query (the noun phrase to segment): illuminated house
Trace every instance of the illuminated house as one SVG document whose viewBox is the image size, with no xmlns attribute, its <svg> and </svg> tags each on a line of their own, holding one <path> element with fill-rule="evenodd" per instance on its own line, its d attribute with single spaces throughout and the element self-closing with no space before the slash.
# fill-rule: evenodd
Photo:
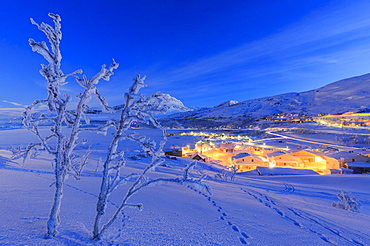
<svg viewBox="0 0 370 246">
<path fill-rule="evenodd" d="M 191 145 L 188 145 L 184 147 L 181 147 L 182 151 L 182 156 L 185 157 L 190 157 L 197 152 L 196 149 L 193 149 L 189 146 Z"/>
<path fill-rule="evenodd" d="M 219 149 L 224 152 L 230 152 L 230 153 L 234 152 L 234 149 L 236 145 L 234 144 L 220 144 Z"/>
<path fill-rule="evenodd" d="M 297 157 L 290 154 L 285 153 L 275 156 L 271 155 L 273 154 L 269 155 L 272 156 L 270 160 L 270 163 L 272 163 L 272 166 L 280 167 L 284 167 L 303 168 L 304 166 L 304 164 L 301 159 Z M 281 153 L 280 151 L 279 153 Z"/>
<path fill-rule="evenodd" d="M 302 161 L 304 165 L 303 166 L 304 168 L 315 169 L 327 169 L 327 162 L 323 157 L 318 154 L 310 152 L 305 150 L 301 150 L 301 151 L 291 153 L 291 155 L 292 155 L 298 158 Z"/>
<path fill-rule="evenodd" d="M 203 152 L 203 156 L 204 155 L 214 160 L 222 162 L 219 164 L 223 165 L 228 166 L 232 164 L 232 157 L 236 154 L 228 152 L 223 149 L 213 148 L 215 149 L 213 149 Z"/>
<path fill-rule="evenodd" d="M 267 162 L 262 159 L 261 157 L 246 153 L 240 153 L 232 157 L 232 161 L 236 168 L 238 168 L 239 173 L 240 172 L 247 171 L 254 169 L 256 169 L 257 166 L 269 166 Z"/>
<path fill-rule="evenodd" d="M 339 169 L 339 161 L 333 158 L 328 157 L 323 154 L 324 153 L 305 151 L 307 150 L 301 150 L 301 151 L 290 153 L 289 154 L 280 152 L 278 152 L 283 154 L 277 155 L 274 153 L 269 154 L 269 161 L 271 166 L 284 167 L 291 167 L 296 168 L 311 169 L 322 174 L 328 174 L 333 173 L 332 169 Z"/>
<path fill-rule="evenodd" d="M 327 162 L 326 167 L 328 169 L 339 169 L 340 167 L 340 163 L 337 159 L 325 156 L 322 156 L 326 161 Z"/>
<path fill-rule="evenodd" d="M 210 144 L 204 143 L 197 143 L 196 146 L 196 151 L 202 154 L 204 152 L 212 149 L 213 148 Z"/>
</svg>

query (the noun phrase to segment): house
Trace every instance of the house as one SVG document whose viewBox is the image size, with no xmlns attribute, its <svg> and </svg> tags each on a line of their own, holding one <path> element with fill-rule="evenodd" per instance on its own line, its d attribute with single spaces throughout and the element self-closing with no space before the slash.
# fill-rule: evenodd
<svg viewBox="0 0 370 246">
<path fill-rule="evenodd" d="M 182 149 L 180 148 L 174 148 L 172 149 L 168 149 L 164 151 L 165 156 L 166 155 L 173 156 L 182 157 Z"/>
<path fill-rule="evenodd" d="M 235 144 L 232 144 L 228 143 L 226 144 L 220 144 L 219 149 L 224 152 L 228 152 L 230 153 L 234 152 Z"/>
<path fill-rule="evenodd" d="M 197 143 L 196 146 L 196 151 L 202 154 L 204 152 L 212 149 L 213 148 L 210 144 L 204 143 Z"/>
<path fill-rule="evenodd" d="M 344 166 L 349 169 L 351 169 L 353 170 L 353 174 L 370 173 L 370 157 L 364 155 L 358 154 L 360 155 L 356 155 L 349 158 L 344 159 Z"/>
<path fill-rule="evenodd" d="M 249 147 L 247 152 L 252 154 L 261 156 L 264 155 L 271 153 L 276 151 L 276 149 L 271 148 L 264 145 L 259 145 L 261 146 L 256 147 L 258 146 L 252 146 L 254 147 L 251 146 Z"/>
<path fill-rule="evenodd" d="M 331 175 L 332 174 L 341 174 L 342 172 L 342 170 L 340 169 L 329 169 Z"/>
<path fill-rule="evenodd" d="M 359 154 L 358 155 L 354 155 L 350 157 L 348 157 L 344 159 L 344 163 L 355 162 L 370 162 L 370 157 L 365 155 Z"/>
<path fill-rule="evenodd" d="M 330 157 L 326 156 L 322 156 L 326 161 L 326 168 L 329 169 L 339 169 L 340 167 L 340 161 L 337 160 L 337 159 Z"/>
<path fill-rule="evenodd" d="M 351 169 L 345 168 L 341 168 L 341 173 L 344 174 L 352 174 L 353 172 L 353 170 Z"/>
<path fill-rule="evenodd" d="M 197 153 L 196 153 L 192 155 L 191 159 L 193 159 L 199 161 L 206 162 L 208 160 L 207 156 Z"/>
<path fill-rule="evenodd" d="M 314 153 L 309 151 L 303 150 L 299 150 L 301 151 L 294 152 L 290 154 L 298 158 L 303 162 L 303 166 L 304 168 L 317 169 L 322 169 L 320 170 L 328 169 L 327 165 L 327 161 L 323 157 L 321 153 L 317 152 Z"/>
<path fill-rule="evenodd" d="M 285 153 L 275 156 L 271 155 L 273 154 L 269 155 L 272 156 L 270 160 L 270 164 L 271 162 L 274 167 L 274 165 L 277 167 L 296 167 L 300 168 L 304 167 L 304 164 L 301 159 L 290 154 Z"/>
<path fill-rule="evenodd" d="M 269 166 L 267 162 L 261 158 L 261 157 L 246 153 L 240 153 L 232 157 L 232 161 L 236 168 L 238 168 L 239 173 L 240 172 L 256 169 L 257 166 Z"/>
<path fill-rule="evenodd" d="M 204 155 L 214 160 L 222 162 L 219 164 L 228 166 L 232 164 L 232 157 L 236 154 L 232 153 L 223 151 L 222 149 L 215 148 L 210 150 L 209 150 L 202 153 Z"/>
<path fill-rule="evenodd" d="M 350 169 L 353 170 L 353 174 L 359 174 L 366 173 L 370 173 L 370 163 L 368 162 L 348 162 L 350 163 L 346 163 L 345 166 Z"/>
<path fill-rule="evenodd" d="M 191 148 L 191 146 L 189 145 L 185 145 L 187 146 L 181 147 L 182 152 L 182 156 L 185 157 L 189 157 L 189 158 L 198 151 L 195 150 L 195 148 Z"/>
</svg>

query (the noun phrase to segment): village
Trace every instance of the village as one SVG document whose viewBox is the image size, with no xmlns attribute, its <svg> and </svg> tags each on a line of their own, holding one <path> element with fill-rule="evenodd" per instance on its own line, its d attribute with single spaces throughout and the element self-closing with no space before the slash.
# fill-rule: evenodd
<svg viewBox="0 0 370 246">
<path fill-rule="evenodd" d="M 213 162 L 223 166 L 227 169 L 239 172 L 245 172 L 261 168 L 281 168 L 300 169 L 304 174 L 304 170 L 313 171 L 319 174 L 355 174 L 370 173 L 370 153 L 364 152 L 359 153 L 348 148 L 334 151 L 331 150 L 306 148 L 306 149 L 287 147 L 282 147 L 283 140 L 277 140 L 276 144 L 270 143 L 268 145 L 260 140 L 253 140 L 247 136 L 243 135 L 222 134 L 199 132 L 179 133 L 180 136 L 196 136 L 202 138 L 193 145 L 180 146 L 174 145 L 165 151 L 166 155 L 170 156 L 185 157 L 204 162 Z"/>
<path fill-rule="evenodd" d="M 370 125 L 370 113 L 354 113 L 350 112 L 348 113 L 343 114 L 325 115 L 319 115 L 318 117 L 314 117 L 313 120 L 318 123 L 321 124 L 330 126 L 343 127 L 369 127 Z"/>
</svg>

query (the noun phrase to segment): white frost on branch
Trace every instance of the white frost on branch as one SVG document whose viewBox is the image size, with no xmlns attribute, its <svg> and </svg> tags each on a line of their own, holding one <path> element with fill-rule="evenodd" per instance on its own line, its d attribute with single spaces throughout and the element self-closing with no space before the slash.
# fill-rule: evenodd
<svg viewBox="0 0 370 246">
<path fill-rule="evenodd" d="M 33 51 L 38 53 L 44 57 L 48 64 L 41 64 L 40 74 L 47 80 L 48 98 L 36 100 L 26 108 L 23 114 L 23 126 L 37 136 L 39 143 L 32 143 L 25 148 L 21 148 L 14 152 L 13 158 L 22 158 L 26 161 L 32 150 L 44 150 L 54 155 L 55 191 L 54 200 L 47 225 L 47 233 L 46 237 L 52 237 L 56 235 L 60 220 L 59 214 L 63 195 L 63 189 L 65 180 L 68 174 L 71 174 L 78 179 L 91 153 L 90 147 L 83 156 L 76 155 L 75 148 L 79 145 L 86 144 L 86 140 L 79 140 L 79 135 L 82 130 L 81 126 L 83 121 L 88 124 L 89 120 L 85 113 L 88 107 L 91 96 L 96 96 L 105 111 L 112 112 L 106 100 L 99 92 L 96 86 L 102 79 L 108 81 L 113 74 L 113 71 L 118 68 L 119 64 L 114 61 L 108 68 L 104 64 L 98 73 L 90 79 L 83 75 L 81 79 L 75 74 L 82 73 L 82 70 L 78 70 L 72 73 L 65 75 L 61 68 L 61 63 L 62 57 L 60 49 L 60 42 L 62 38 L 61 25 L 61 19 L 59 15 L 53 14 L 49 14 L 54 23 L 54 27 L 45 23 L 38 24 L 31 18 L 31 23 L 37 26 L 46 36 L 49 42 L 50 47 L 44 42 L 37 42 L 33 39 L 29 39 L 29 43 Z M 67 94 L 61 95 L 60 88 L 67 83 L 66 79 L 73 75 L 82 88 L 82 92 L 77 95 L 78 101 L 76 108 L 73 110 L 67 110 L 68 105 L 72 99 L 71 95 Z M 65 125 L 71 126 L 71 131 L 66 134 L 62 130 Z M 49 131 L 40 131 L 40 126 L 49 125 Z M 48 109 L 48 113 L 41 113 L 38 109 L 46 106 Z"/>
<path fill-rule="evenodd" d="M 139 75 L 134 78 L 134 83 L 124 97 L 124 104 L 117 108 L 121 111 L 120 120 L 114 123 L 110 122 L 103 127 L 104 131 L 110 126 L 114 126 L 115 130 L 114 137 L 110 145 L 103 167 L 103 173 L 101 186 L 96 209 L 97 211 L 94 224 L 93 235 L 94 239 L 100 239 L 104 233 L 123 212 L 123 208 L 128 207 L 135 207 L 142 209 L 142 205 L 133 204 L 129 203 L 130 198 L 143 188 L 164 183 L 192 184 L 205 189 L 211 194 L 211 188 L 202 181 L 207 177 L 203 176 L 197 179 L 191 178 L 189 173 L 196 163 L 192 163 L 185 169 L 183 177 L 174 179 L 162 178 L 152 179 L 147 176 L 148 172 L 153 171 L 164 162 L 163 153 L 163 148 L 166 141 L 166 131 L 152 115 L 159 112 L 164 113 L 167 107 L 162 107 L 164 99 L 159 92 L 149 97 L 146 97 L 139 93 L 140 89 L 146 86 L 144 82 L 145 78 Z M 126 161 L 125 156 L 123 151 L 118 150 L 119 142 L 125 140 L 129 140 L 138 143 L 144 153 L 149 153 L 152 159 L 149 165 L 143 170 L 141 174 L 134 174 L 124 177 L 120 176 L 120 169 L 125 165 Z M 113 216 L 104 225 L 100 226 L 100 222 L 107 208 L 108 198 L 113 191 L 120 185 L 124 184 L 133 179 L 133 182 Z M 162 131 L 162 140 L 158 143 L 148 137 L 134 133 L 126 133 L 133 123 L 139 122 L 152 125 Z"/>
</svg>

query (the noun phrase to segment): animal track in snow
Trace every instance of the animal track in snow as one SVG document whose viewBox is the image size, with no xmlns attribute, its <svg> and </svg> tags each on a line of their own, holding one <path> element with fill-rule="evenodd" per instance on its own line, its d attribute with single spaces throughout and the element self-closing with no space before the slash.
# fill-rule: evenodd
<svg viewBox="0 0 370 246">
<path fill-rule="evenodd" d="M 232 228 L 234 231 L 239 232 L 239 230 L 237 226 L 233 225 Z"/>
<path fill-rule="evenodd" d="M 211 197 L 206 195 L 190 186 L 186 186 L 189 188 L 202 195 L 215 207 L 216 207 L 218 213 L 219 212 L 220 214 L 219 219 L 227 222 L 227 225 L 230 226 L 233 231 L 238 232 L 241 236 L 240 238 L 239 236 L 239 241 L 243 244 L 248 244 L 246 240 L 252 238 L 245 233 L 246 232 L 241 232 L 239 228 L 231 222 L 225 220 L 225 217 L 228 216 L 227 213 L 223 212 L 223 207 L 217 205 L 217 202 L 211 199 Z"/>
<path fill-rule="evenodd" d="M 247 244 L 247 243 L 244 238 L 240 237 L 239 239 L 242 244 Z"/>
<path fill-rule="evenodd" d="M 333 245 L 354 245 L 363 246 L 368 245 L 360 241 L 359 238 L 361 238 L 365 241 L 369 239 L 364 235 L 358 234 L 356 239 L 345 235 L 346 229 L 344 226 L 341 231 L 338 227 L 338 225 L 332 224 L 315 215 L 308 212 L 302 211 L 299 209 L 278 205 L 272 198 L 253 190 L 248 191 L 242 188 L 240 189 L 258 201 L 265 206 L 275 211 L 278 215 L 287 220 L 292 222 L 296 226 L 308 231 L 318 236 L 322 240 L 327 243 Z M 278 193 L 284 195 L 289 194 L 294 192 L 295 190 L 294 186 L 289 184 L 285 184 L 285 191 Z M 324 234 L 324 230 L 337 237 L 335 241 L 331 238 Z M 308 222 L 306 226 L 303 225 L 302 222 Z M 348 231 L 349 235 L 353 235 L 353 232 Z"/>
</svg>

